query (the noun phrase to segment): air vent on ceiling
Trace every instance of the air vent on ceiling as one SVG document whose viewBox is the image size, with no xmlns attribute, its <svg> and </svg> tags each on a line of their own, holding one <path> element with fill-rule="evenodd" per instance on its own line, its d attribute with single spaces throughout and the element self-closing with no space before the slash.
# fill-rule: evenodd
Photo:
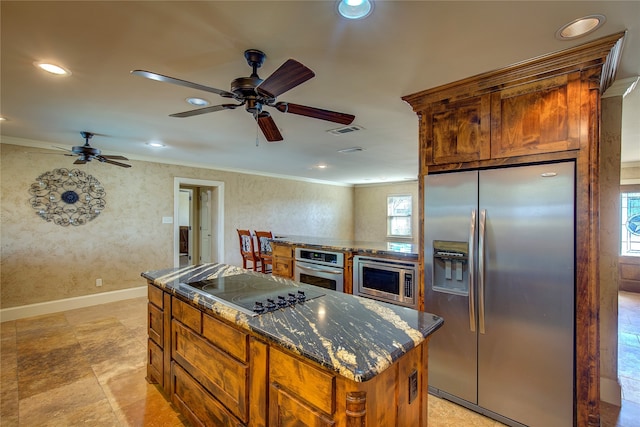
<svg viewBox="0 0 640 427">
<path fill-rule="evenodd" d="M 328 132 L 335 135 L 340 135 L 356 131 L 359 131 L 364 129 L 363 127 L 355 125 L 351 126 L 347 126 L 340 128 L 338 128 L 327 131 Z"/>
<path fill-rule="evenodd" d="M 361 147 L 359 147 L 355 146 L 357 147 L 352 147 L 339 150 L 337 151 L 340 153 L 350 153 L 363 151 L 365 150 Z"/>
</svg>

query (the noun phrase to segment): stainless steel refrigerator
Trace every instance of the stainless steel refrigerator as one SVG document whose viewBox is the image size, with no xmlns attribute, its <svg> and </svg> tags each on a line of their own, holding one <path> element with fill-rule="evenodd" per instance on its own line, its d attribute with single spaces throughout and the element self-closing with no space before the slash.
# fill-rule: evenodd
<svg viewBox="0 0 640 427">
<path fill-rule="evenodd" d="M 444 326 L 431 338 L 429 353 L 429 388 L 431 393 L 458 403 L 514 426 L 566 427 L 573 425 L 574 401 L 575 201 L 575 165 L 572 161 L 535 165 L 437 174 L 425 176 L 425 310 L 444 317 Z"/>
</svg>

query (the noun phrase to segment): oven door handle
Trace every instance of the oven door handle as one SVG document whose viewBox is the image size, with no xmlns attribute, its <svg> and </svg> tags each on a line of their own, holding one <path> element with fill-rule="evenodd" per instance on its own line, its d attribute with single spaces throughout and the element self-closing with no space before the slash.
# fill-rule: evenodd
<svg viewBox="0 0 640 427">
<path fill-rule="evenodd" d="M 334 274 L 339 275 L 343 274 L 343 270 L 334 270 L 319 268 L 314 267 L 310 267 L 306 265 L 301 265 L 300 263 L 296 263 L 296 267 L 306 270 L 311 271 L 322 273 Z"/>
</svg>

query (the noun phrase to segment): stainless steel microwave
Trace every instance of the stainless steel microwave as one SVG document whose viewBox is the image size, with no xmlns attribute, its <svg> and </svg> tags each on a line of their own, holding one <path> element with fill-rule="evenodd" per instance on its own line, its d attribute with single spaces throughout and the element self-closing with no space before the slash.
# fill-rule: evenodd
<svg viewBox="0 0 640 427">
<path fill-rule="evenodd" d="M 417 262 L 405 261 L 357 255 L 353 260 L 353 294 L 413 308 L 417 308 Z"/>
</svg>

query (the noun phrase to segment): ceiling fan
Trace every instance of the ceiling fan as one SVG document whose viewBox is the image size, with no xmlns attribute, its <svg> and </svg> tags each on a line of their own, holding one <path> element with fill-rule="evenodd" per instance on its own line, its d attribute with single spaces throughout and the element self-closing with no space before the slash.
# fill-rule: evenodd
<svg viewBox="0 0 640 427">
<path fill-rule="evenodd" d="M 80 146 L 73 146 L 71 150 L 60 147 L 54 147 L 65 151 L 69 151 L 73 154 L 65 154 L 69 156 L 77 156 L 78 158 L 73 164 L 84 164 L 93 160 L 98 160 L 99 162 L 112 164 L 121 167 L 130 168 L 131 165 L 115 161 L 116 160 L 128 160 L 126 157 L 120 156 L 102 155 L 100 150 L 89 145 L 89 139 L 93 138 L 93 133 L 82 131 L 81 135 L 85 140 L 85 144 Z"/>
<path fill-rule="evenodd" d="M 174 84 L 217 94 L 225 98 L 231 98 L 239 104 L 221 104 L 173 114 L 169 116 L 183 118 L 218 111 L 235 109 L 242 106 L 253 115 L 268 142 L 282 141 L 283 137 L 280 132 L 269 112 L 263 110 L 264 106 L 272 107 L 283 113 L 290 113 L 347 125 L 352 123 L 356 116 L 353 115 L 285 102 L 276 102 L 276 98 L 283 93 L 301 84 L 315 76 L 314 72 L 296 60 L 289 59 L 263 81 L 256 72 L 262 65 L 266 56 L 261 50 L 249 49 L 244 52 L 248 65 L 252 67 L 252 74 L 248 77 L 241 77 L 234 79 L 231 83 L 231 91 L 222 90 L 144 70 L 134 70 L 130 73 L 149 79 Z"/>
</svg>

